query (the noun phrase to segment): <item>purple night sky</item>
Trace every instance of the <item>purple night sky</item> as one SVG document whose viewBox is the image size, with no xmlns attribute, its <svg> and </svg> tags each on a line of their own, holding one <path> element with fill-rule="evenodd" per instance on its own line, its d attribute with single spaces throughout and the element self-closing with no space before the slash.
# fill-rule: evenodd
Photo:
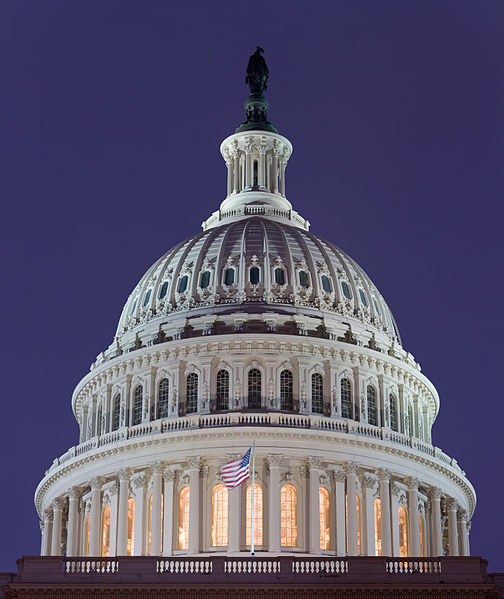
<svg viewBox="0 0 504 599">
<path fill-rule="evenodd" d="M 200 231 L 200 224 L 224 199 L 226 175 L 218 144 L 241 122 L 248 89 L 244 83 L 246 63 L 257 43 L 264 48 L 270 71 L 269 89 L 270 119 L 295 147 L 287 172 L 287 194 L 295 209 L 312 222 L 311 230 L 341 247 L 363 267 L 381 291 L 395 315 L 405 345 L 440 392 L 441 410 L 433 430 L 433 442 L 458 460 L 478 492 L 478 505 L 472 523 L 471 552 L 490 559 L 490 571 L 504 571 L 502 502 L 504 494 L 503 457 L 504 403 L 500 356 L 504 342 L 502 260 L 504 101 L 504 1 L 400 0 L 205 2 L 66 0 L 4 0 L 0 4 L 0 30 L 3 91 L 0 97 L 1 139 L 0 177 L 3 202 L 1 242 L 3 327 L 1 449 L 0 570 L 14 570 L 16 557 L 39 554 L 41 536 L 32 498 L 36 486 L 53 459 L 78 442 L 78 430 L 70 407 L 71 392 L 97 355 L 111 343 L 123 304 L 145 270 L 174 244 Z"/>
</svg>

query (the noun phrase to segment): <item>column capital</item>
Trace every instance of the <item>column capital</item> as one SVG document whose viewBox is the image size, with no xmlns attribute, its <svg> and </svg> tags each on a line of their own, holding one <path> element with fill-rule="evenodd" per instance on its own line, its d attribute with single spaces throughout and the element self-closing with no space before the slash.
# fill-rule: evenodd
<svg viewBox="0 0 504 599">
<path fill-rule="evenodd" d="M 309 466 L 310 470 L 313 469 L 320 469 L 321 465 L 321 458 L 317 456 L 308 456 L 307 461 L 307 465 Z"/>
<path fill-rule="evenodd" d="M 366 471 L 360 478 L 362 486 L 366 488 L 366 489 L 370 489 L 374 488 L 377 481 L 377 479 L 375 475 L 371 473 L 367 472 Z"/>
<path fill-rule="evenodd" d="M 283 455 L 279 454 L 267 454 L 267 458 L 266 458 L 268 466 L 271 468 L 272 467 L 279 467 L 282 461 L 283 457 Z"/>
<path fill-rule="evenodd" d="M 390 482 L 391 474 L 389 470 L 381 468 L 379 468 L 376 472 L 377 479 L 381 482 Z"/>
<path fill-rule="evenodd" d="M 59 510 L 60 511 L 64 509 L 66 503 L 64 498 L 60 497 L 55 499 L 54 499 L 52 503 L 53 511 Z"/>
<path fill-rule="evenodd" d="M 163 473 L 165 467 L 162 461 L 155 461 L 151 466 L 152 473 L 161 474 Z"/>
<path fill-rule="evenodd" d="M 132 472 L 130 468 L 125 467 L 120 469 L 117 474 L 120 481 L 129 481 L 130 478 L 132 474 Z"/>
<path fill-rule="evenodd" d="M 414 477 L 407 477 L 404 482 L 405 482 L 409 490 L 418 490 L 418 489 L 420 483 L 419 479 Z"/>
<path fill-rule="evenodd" d="M 195 469 L 199 470 L 200 466 L 201 466 L 202 458 L 199 456 L 190 456 L 189 458 L 188 456 L 188 461 L 190 469 Z"/>
<path fill-rule="evenodd" d="M 43 521 L 39 521 L 39 525 L 41 533 L 45 532 L 44 531 L 45 526 L 45 522 Z"/>
<path fill-rule="evenodd" d="M 454 511 L 456 512 L 458 508 L 458 503 L 456 500 L 456 499 L 449 497 L 448 499 L 447 497 L 446 506 L 448 511 Z"/>
<path fill-rule="evenodd" d="M 457 518 L 459 522 L 466 522 L 467 520 L 467 513 L 465 510 L 461 509 L 459 509 L 457 513 Z"/>
<path fill-rule="evenodd" d="M 110 496 L 111 495 L 115 495 L 117 494 L 119 490 L 119 486 L 117 480 L 114 480 L 110 486 L 107 490 Z"/>
<path fill-rule="evenodd" d="M 391 483 L 390 491 L 393 496 L 399 496 L 401 492 L 401 488 L 395 481 Z"/>
<path fill-rule="evenodd" d="M 441 497 L 441 491 L 439 488 L 435 487 L 434 486 L 431 490 L 430 488 L 430 495 L 431 501 L 439 501 Z"/>
<path fill-rule="evenodd" d="M 91 477 L 90 484 L 92 490 L 100 489 L 103 484 L 104 480 L 104 478 L 100 476 L 97 476 L 92 478 Z"/>
<path fill-rule="evenodd" d="M 163 474 L 163 478 L 165 482 L 173 482 L 176 476 L 176 470 L 169 468 L 168 468 L 164 470 Z"/>
<path fill-rule="evenodd" d="M 299 466 L 300 475 L 303 479 L 307 479 L 309 477 L 310 469 L 308 465 L 307 464 L 303 464 Z"/>
<path fill-rule="evenodd" d="M 338 468 L 334 468 L 336 469 L 333 469 L 333 474 L 334 480 L 335 482 L 344 483 L 346 480 L 346 472 L 342 469 Z"/>
<path fill-rule="evenodd" d="M 200 472 L 201 476 L 203 477 L 207 477 L 209 473 L 209 466 L 205 464 L 201 467 Z"/>
<path fill-rule="evenodd" d="M 352 475 L 357 475 L 359 464 L 356 463 L 351 461 L 348 461 L 343 464 L 343 468 L 347 476 Z"/>
<path fill-rule="evenodd" d="M 81 491 L 79 487 L 74 486 L 69 489 L 67 493 L 70 500 L 71 499 L 79 499 L 81 494 Z"/>
<path fill-rule="evenodd" d="M 131 482 L 132 482 L 133 487 L 137 489 L 144 487 L 146 483 L 146 476 L 144 472 L 140 472 L 142 473 L 137 474 L 133 477 Z"/>
<path fill-rule="evenodd" d="M 53 517 L 53 514 L 52 507 L 48 507 L 50 508 L 45 509 L 43 513 L 44 520 L 47 521 L 51 521 Z"/>
</svg>

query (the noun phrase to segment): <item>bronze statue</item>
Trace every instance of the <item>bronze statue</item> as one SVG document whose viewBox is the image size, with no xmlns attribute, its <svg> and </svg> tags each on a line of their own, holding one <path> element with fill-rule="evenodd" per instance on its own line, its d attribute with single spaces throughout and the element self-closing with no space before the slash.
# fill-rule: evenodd
<svg viewBox="0 0 504 599">
<path fill-rule="evenodd" d="M 251 94 L 257 93 L 262 94 L 263 91 L 267 89 L 267 80 L 269 76 L 269 71 L 265 60 L 262 54 L 264 50 L 258 46 L 254 54 L 250 57 L 247 68 L 247 74 L 245 82 L 249 85 Z"/>
</svg>

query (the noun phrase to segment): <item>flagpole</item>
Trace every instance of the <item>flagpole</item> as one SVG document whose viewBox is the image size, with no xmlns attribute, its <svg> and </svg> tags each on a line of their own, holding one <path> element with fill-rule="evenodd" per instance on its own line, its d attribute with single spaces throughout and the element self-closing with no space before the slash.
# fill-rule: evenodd
<svg viewBox="0 0 504 599">
<path fill-rule="evenodd" d="M 255 473 L 255 441 L 254 439 L 252 449 L 252 482 L 251 521 L 251 550 L 250 554 L 252 558 L 254 555 L 254 548 L 255 526 Z"/>
</svg>

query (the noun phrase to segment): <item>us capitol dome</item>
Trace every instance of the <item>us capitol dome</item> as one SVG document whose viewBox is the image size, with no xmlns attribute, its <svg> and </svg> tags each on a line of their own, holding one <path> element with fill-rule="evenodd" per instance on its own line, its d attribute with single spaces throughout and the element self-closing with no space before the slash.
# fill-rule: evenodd
<svg viewBox="0 0 504 599">
<path fill-rule="evenodd" d="M 309 231 L 309 222 L 293 209 L 286 196 L 286 169 L 293 145 L 268 121 L 268 104 L 263 94 L 269 71 L 259 49 L 250 59 L 247 75 L 251 93 L 245 104 L 245 121 L 219 147 L 227 167 L 227 197 L 202 226 L 203 231 L 173 247 L 150 267 L 127 299 L 112 344 L 99 355 L 72 395 L 72 408 L 80 428 L 79 443 L 55 460 L 36 489 L 35 500 L 42 527 L 41 555 L 88 557 L 110 556 L 243 555 L 250 550 L 252 531 L 252 480 L 232 490 L 223 485 L 221 467 L 244 454 L 255 441 L 254 540 L 256 555 L 411 556 L 469 555 L 469 528 L 476 501 L 475 491 L 456 461 L 431 443 L 431 430 L 439 409 L 439 395 L 411 354 L 404 348 L 392 314 L 380 292 L 359 265 L 335 245 Z"/>
</svg>

